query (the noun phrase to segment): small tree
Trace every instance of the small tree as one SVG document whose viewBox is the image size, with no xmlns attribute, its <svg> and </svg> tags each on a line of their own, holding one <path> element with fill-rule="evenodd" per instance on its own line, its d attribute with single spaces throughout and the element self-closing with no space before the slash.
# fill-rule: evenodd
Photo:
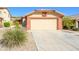
<svg viewBox="0 0 79 59">
<path fill-rule="evenodd" d="M 74 20 L 72 18 L 68 17 L 64 17 L 63 20 L 63 28 L 66 29 L 70 29 L 74 28 L 75 24 Z"/>
<path fill-rule="evenodd" d="M 19 29 L 20 28 L 19 24 L 20 23 L 16 21 L 15 24 L 16 29 Z"/>
</svg>

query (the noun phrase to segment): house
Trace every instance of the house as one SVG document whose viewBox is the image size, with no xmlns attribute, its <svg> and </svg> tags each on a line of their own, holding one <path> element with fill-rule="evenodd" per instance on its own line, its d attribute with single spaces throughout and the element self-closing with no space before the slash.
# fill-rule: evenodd
<svg viewBox="0 0 79 59">
<path fill-rule="evenodd" d="M 62 30 L 62 17 L 65 16 L 61 13 L 54 10 L 37 10 L 33 11 L 30 13 L 26 15 L 25 14 L 26 26 L 27 30 Z"/>
<path fill-rule="evenodd" d="M 11 19 L 11 21 L 16 22 L 17 21 L 21 26 L 22 22 L 22 18 L 21 20 L 22 17 L 12 16 Z"/>
<path fill-rule="evenodd" d="M 11 15 L 8 9 L 3 7 L 0 7 L 0 27 L 3 27 L 3 22 L 6 21 L 10 21 L 11 17 Z"/>
<path fill-rule="evenodd" d="M 78 28 L 79 28 L 79 14 L 74 15 L 70 16 L 75 22 L 75 27 Z"/>
</svg>

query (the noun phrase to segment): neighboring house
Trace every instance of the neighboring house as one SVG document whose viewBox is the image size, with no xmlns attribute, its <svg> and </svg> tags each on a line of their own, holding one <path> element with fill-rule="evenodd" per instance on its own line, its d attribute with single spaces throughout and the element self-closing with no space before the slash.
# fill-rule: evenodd
<svg viewBox="0 0 79 59">
<path fill-rule="evenodd" d="M 75 22 L 76 29 L 77 28 L 79 28 L 79 14 L 71 16 L 70 16 Z"/>
<path fill-rule="evenodd" d="M 21 20 L 22 17 L 13 16 L 12 18 L 11 16 L 11 21 L 16 22 L 16 21 L 20 23 L 18 24 L 22 24 L 22 18 Z"/>
<path fill-rule="evenodd" d="M 11 16 L 8 9 L 3 7 L 0 7 L 0 27 L 4 26 L 3 25 L 2 23 L 5 21 L 10 21 L 11 20 Z"/>
<path fill-rule="evenodd" d="M 32 12 L 25 16 L 26 24 L 27 31 L 28 30 L 62 30 L 62 18 L 64 15 L 63 14 L 58 12 L 54 10 L 36 10 Z"/>
</svg>

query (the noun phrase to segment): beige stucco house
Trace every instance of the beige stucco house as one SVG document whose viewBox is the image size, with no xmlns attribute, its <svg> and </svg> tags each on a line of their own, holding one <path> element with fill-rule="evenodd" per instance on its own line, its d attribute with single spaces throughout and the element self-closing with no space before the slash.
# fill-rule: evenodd
<svg viewBox="0 0 79 59">
<path fill-rule="evenodd" d="M 65 16 L 61 13 L 54 10 L 37 10 L 33 11 L 30 13 L 26 15 L 25 14 L 26 26 L 27 30 L 62 30 L 62 17 Z"/>
<path fill-rule="evenodd" d="M 3 22 L 8 21 L 10 21 L 11 17 L 10 13 L 8 9 L 4 7 L 0 7 L 0 27 L 3 27 Z"/>
<path fill-rule="evenodd" d="M 75 15 L 69 17 L 73 18 L 71 19 L 75 21 L 75 28 L 79 28 L 79 14 Z"/>
</svg>

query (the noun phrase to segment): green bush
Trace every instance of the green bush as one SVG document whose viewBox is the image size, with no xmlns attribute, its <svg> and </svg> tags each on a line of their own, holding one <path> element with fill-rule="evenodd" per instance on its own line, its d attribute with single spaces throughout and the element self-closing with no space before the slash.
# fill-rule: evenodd
<svg viewBox="0 0 79 59">
<path fill-rule="evenodd" d="M 63 28 L 66 29 L 73 29 L 75 26 L 75 22 L 72 18 L 68 17 L 64 17 L 63 20 Z"/>
<path fill-rule="evenodd" d="M 21 30 L 9 30 L 3 34 L 3 38 L 1 42 L 2 45 L 10 48 L 12 47 L 19 46 L 23 44 L 24 44 L 25 40 L 28 40 L 26 38 L 26 34 Z"/>
<path fill-rule="evenodd" d="M 10 27 L 10 22 L 4 22 L 4 27 Z"/>
</svg>

